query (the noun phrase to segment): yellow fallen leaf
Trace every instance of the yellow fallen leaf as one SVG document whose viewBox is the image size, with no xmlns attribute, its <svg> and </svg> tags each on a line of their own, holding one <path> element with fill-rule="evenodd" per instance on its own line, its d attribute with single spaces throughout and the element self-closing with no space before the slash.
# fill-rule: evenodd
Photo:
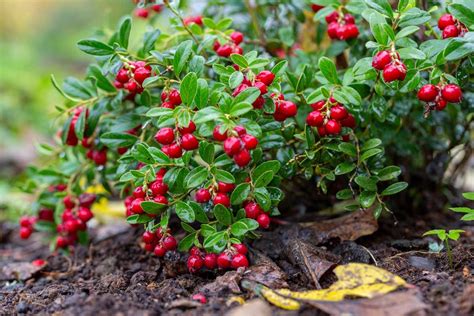
<svg viewBox="0 0 474 316">
<path fill-rule="evenodd" d="M 383 269 L 370 265 L 358 263 L 352 263 L 345 265 L 340 265 L 333 270 L 339 280 L 326 289 L 297 292 L 286 289 L 273 290 L 261 285 L 250 287 L 255 291 L 259 293 L 271 303 L 281 308 L 291 310 L 295 310 L 300 308 L 300 303 L 297 301 L 341 301 L 347 296 L 352 296 L 369 298 L 388 293 L 402 286 L 406 286 L 406 282 L 401 278 Z"/>
<path fill-rule="evenodd" d="M 245 303 L 245 299 L 243 297 L 239 296 L 232 296 L 226 301 L 226 305 L 229 306 L 233 304 L 234 303 L 238 303 L 239 305 L 243 305 Z"/>
<path fill-rule="evenodd" d="M 104 218 L 108 217 L 125 218 L 125 208 L 122 201 L 116 201 L 110 202 L 107 198 L 103 197 L 93 204 L 92 209 L 96 218 L 101 222 Z"/>
</svg>

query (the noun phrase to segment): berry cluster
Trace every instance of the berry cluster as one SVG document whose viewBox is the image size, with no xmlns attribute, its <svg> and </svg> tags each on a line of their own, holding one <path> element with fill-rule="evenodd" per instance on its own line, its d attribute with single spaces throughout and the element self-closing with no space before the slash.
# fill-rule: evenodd
<svg viewBox="0 0 474 316">
<path fill-rule="evenodd" d="M 443 39 L 455 37 L 462 36 L 469 31 L 465 25 L 456 19 L 450 14 L 444 14 L 439 18 L 438 22 L 438 26 L 441 31 L 442 29 L 442 35 Z"/>
<path fill-rule="evenodd" d="M 19 221 L 20 227 L 20 238 L 24 239 L 28 239 L 34 230 L 34 225 L 37 221 L 54 222 L 54 212 L 52 209 L 44 208 L 43 208 L 38 211 L 38 215 L 36 216 L 25 216 L 21 217 Z"/>
<path fill-rule="evenodd" d="M 182 102 L 182 100 L 180 94 L 178 90 L 173 88 L 168 91 L 169 90 L 164 90 L 161 94 L 161 99 L 162 103 L 161 107 L 172 109 L 173 109 L 177 106 L 179 106 Z"/>
<path fill-rule="evenodd" d="M 327 32 L 329 37 L 332 39 L 345 40 L 355 38 L 359 35 L 359 31 L 355 23 L 355 19 L 351 14 L 334 11 L 326 16 L 325 19 L 328 24 Z"/>
<path fill-rule="evenodd" d="M 143 61 L 138 61 L 134 62 L 126 63 L 117 73 L 114 83 L 114 86 L 118 89 L 125 89 L 129 91 L 131 97 L 144 91 L 142 86 L 141 86 L 144 80 L 152 75 L 152 68 Z"/>
<path fill-rule="evenodd" d="M 252 104 L 255 109 L 262 109 L 264 105 L 265 101 L 263 96 L 268 93 L 268 87 L 273 83 L 275 76 L 271 71 L 265 70 L 257 74 L 253 82 L 252 82 L 245 77 L 240 85 L 235 88 L 232 94 L 233 97 L 235 97 L 245 90 L 250 87 L 255 87 L 260 90 L 260 94 L 258 98 Z"/>
<path fill-rule="evenodd" d="M 159 4 L 154 4 L 150 6 L 145 8 L 139 8 L 135 9 L 134 13 L 136 17 L 146 19 L 149 17 L 149 13 L 152 12 L 160 13 L 163 10 L 164 6 Z"/>
<path fill-rule="evenodd" d="M 155 134 L 154 138 L 159 144 L 163 145 L 161 149 L 168 157 L 173 158 L 180 158 L 183 154 L 183 150 L 188 151 L 196 150 L 199 146 L 199 141 L 193 134 L 196 129 L 196 126 L 192 120 L 190 123 L 187 127 L 179 127 L 174 129 L 169 127 L 162 128 Z M 179 134 L 180 135 L 177 139 L 175 136 Z"/>
<path fill-rule="evenodd" d="M 244 35 L 240 32 L 235 31 L 231 33 L 230 37 L 230 41 L 229 41 L 225 44 L 221 45 L 219 41 L 217 40 L 214 42 L 213 49 L 217 54 L 219 56 L 228 58 L 232 53 L 242 55 L 243 51 L 242 47 L 238 45 L 240 45 L 243 41 L 244 39 Z"/>
<path fill-rule="evenodd" d="M 227 269 L 231 268 L 236 269 L 243 267 L 245 268 L 249 266 L 249 263 L 246 255 L 248 251 L 246 246 L 242 244 L 233 244 L 231 248 L 219 254 L 211 253 L 203 253 L 199 248 L 195 247 L 191 248 L 189 252 L 190 256 L 188 258 L 187 262 L 187 266 L 190 272 L 194 273 L 198 271 L 204 267 L 210 270 L 217 268 L 222 269 Z"/>
<path fill-rule="evenodd" d="M 164 233 L 160 226 L 155 232 L 149 231 L 145 231 L 143 235 L 142 234 L 142 239 L 145 244 L 145 250 L 149 252 L 154 252 L 155 256 L 162 257 L 169 251 L 175 250 L 177 246 L 177 242 L 174 236 L 172 236 L 169 227 Z"/>
<path fill-rule="evenodd" d="M 200 26 L 204 25 L 203 24 L 203 20 L 202 16 L 191 16 L 184 18 L 184 24 L 187 25 L 196 24 Z"/>
<path fill-rule="evenodd" d="M 256 148 L 258 144 L 257 138 L 252 135 L 248 134 L 243 126 L 236 126 L 233 131 L 221 131 L 221 126 L 217 125 L 213 131 L 213 136 L 215 140 L 219 141 L 223 141 L 223 147 L 224 151 L 229 157 L 233 158 L 234 162 L 240 167 L 244 167 L 248 165 L 251 160 L 250 150 L 252 150 Z"/>
<path fill-rule="evenodd" d="M 438 85 L 438 86 L 431 84 L 426 84 L 420 88 L 417 95 L 418 99 L 427 103 L 427 110 L 428 112 L 434 109 L 441 111 L 446 107 L 448 102 L 453 103 L 459 103 L 462 98 L 462 92 L 459 86 L 455 84 Z"/>
<path fill-rule="evenodd" d="M 61 218 L 62 222 L 57 227 L 58 236 L 56 242 L 56 248 L 65 248 L 68 246 L 72 246 L 77 242 L 78 236 L 78 232 L 87 230 L 87 222 L 94 216 L 90 208 L 97 198 L 94 194 L 84 193 L 76 197 L 67 194 L 63 199 L 63 203 L 65 208 Z"/>
<path fill-rule="evenodd" d="M 218 182 L 216 186 L 212 186 L 208 188 L 201 188 L 197 190 L 195 194 L 195 198 L 196 202 L 201 203 L 207 203 L 212 199 L 213 206 L 214 205 L 220 204 L 226 207 L 230 207 L 231 203 L 230 204 L 230 199 L 228 195 L 235 189 L 235 185 L 231 183 Z"/>
<path fill-rule="evenodd" d="M 146 186 L 142 186 L 136 187 L 131 196 L 127 197 L 124 202 L 126 209 L 126 216 L 128 217 L 134 214 L 140 214 L 144 213 L 141 203 L 145 201 L 151 201 L 162 204 L 168 204 L 168 200 L 166 196 L 168 192 L 168 185 L 163 182 L 163 178 L 166 173 L 166 169 L 160 169 L 156 174 L 155 180 Z M 153 217 L 152 213 L 147 216 Z"/>
<path fill-rule="evenodd" d="M 273 114 L 274 119 L 277 121 L 282 122 L 286 120 L 287 118 L 296 116 L 298 110 L 296 104 L 290 101 L 285 100 L 283 94 L 273 94 L 273 92 L 271 96 L 275 105 L 275 111 Z"/>
<path fill-rule="evenodd" d="M 396 80 L 401 81 L 405 80 L 407 69 L 404 63 L 400 59 L 398 52 L 394 51 L 384 50 L 379 52 L 372 58 L 372 68 L 379 70 L 383 70 L 383 77 L 385 82 L 392 82 Z"/>
<path fill-rule="evenodd" d="M 322 100 L 315 103 L 311 104 L 313 111 L 309 113 L 306 119 L 307 124 L 312 127 L 316 127 L 321 138 L 327 135 L 339 135 L 343 127 L 355 128 L 356 124 L 355 118 L 351 115 L 343 105 L 339 103 L 331 96 L 328 100 Z"/>
<path fill-rule="evenodd" d="M 265 229 L 269 228 L 270 224 L 270 217 L 256 202 L 252 201 L 247 201 L 243 204 L 246 215 L 246 217 L 252 219 L 256 220 L 261 228 Z"/>
</svg>

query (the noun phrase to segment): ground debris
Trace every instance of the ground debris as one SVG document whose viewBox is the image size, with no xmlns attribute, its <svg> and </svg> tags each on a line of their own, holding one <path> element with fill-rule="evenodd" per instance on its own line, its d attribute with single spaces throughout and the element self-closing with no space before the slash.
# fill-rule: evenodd
<svg viewBox="0 0 474 316">
<path fill-rule="evenodd" d="M 18 280 L 23 281 L 31 278 L 35 276 L 44 266 L 40 266 L 36 265 L 31 262 L 17 262 L 13 263 L 9 263 L 2 267 L 0 275 L 0 281 L 14 280 Z"/>
<path fill-rule="evenodd" d="M 249 301 L 242 305 L 233 308 L 224 315 L 229 316 L 254 316 L 252 315 L 258 316 L 268 316 L 272 315 L 272 309 L 264 300 L 260 299 L 254 299 Z"/>
<path fill-rule="evenodd" d="M 262 253 L 258 251 L 252 251 L 250 257 L 252 261 L 252 266 L 250 266 L 244 274 L 245 278 L 265 285 L 271 288 L 288 288 L 288 283 L 286 282 L 287 276 L 273 261 Z"/>
</svg>

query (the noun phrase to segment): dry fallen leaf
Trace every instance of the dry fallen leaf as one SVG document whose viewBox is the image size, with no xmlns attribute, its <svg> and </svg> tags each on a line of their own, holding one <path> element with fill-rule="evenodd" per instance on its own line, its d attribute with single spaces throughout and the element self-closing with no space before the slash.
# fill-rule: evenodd
<svg viewBox="0 0 474 316">
<path fill-rule="evenodd" d="M 352 263 L 345 265 L 341 265 L 334 269 L 334 272 L 338 278 L 338 281 L 331 285 L 328 289 L 299 292 L 291 291 L 287 289 L 273 290 L 260 284 L 246 280 L 242 281 L 242 286 L 262 296 L 274 305 L 284 309 L 293 310 L 299 309 L 301 305 L 300 302 L 314 302 L 322 301 L 331 302 L 342 301 L 346 296 L 350 296 L 370 298 L 388 293 L 407 284 L 403 279 L 387 271 L 370 265 L 357 263 Z"/>
<path fill-rule="evenodd" d="M 241 291 L 238 283 L 239 283 L 242 277 L 244 270 L 239 270 L 235 271 L 229 271 L 222 275 L 216 278 L 214 282 L 204 285 L 200 290 L 201 292 L 217 294 L 223 292 L 241 293 Z"/>
<path fill-rule="evenodd" d="M 302 240 L 295 238 L 291 238 L 286 245 L 285 251 L 292 264 L 299 266 L 303 272 L 314 284 L 317 289 L 320 289 L 319 279 L 329 270 L 333 269 L 340 258 L 332 254 L 314 246 Z"/>
<path fill-rule="evenodd" d="M 4 265 L 2 268 L 0 276 L 0 280 L 19 280 L 23 281 L 28 279 L 32 277 L 42 269 L 45 265 L 36 265 L 31 262 L 15 262 Z"/>
<path fill-rule="evenodd" d="M 303 223 L 301 225 L 306 228 L 314 230 L 317 240 L 315 240 L 315 245 L 326 241 L 332 238 L 338 238 L 341 240 L 354 240 L 360 237 L 372 234 L 378 229 L 378 224 L 376 219 L 375 219 L 371 210 L 367 210 L 363 211 L 359 211 L 350 213 L 344 216 L 329 220 L 313 222 Z"/>
<path fill-rule="evenodd" d="M 286 283 L 287 276 L 272 260 L 259 251 L 253 250 L 251 253 L 250 257 L 252 261 L 252 265 L 245 271 L 244 276 L 245 278 L 262 284 L 274 289 L 277 288 L 287 288 L 288 286 L 287 281 Z"/>
<path fill-rule="evenodd" d="M 235 307 L 225 314 L 227 316 L 246 316 L 253 315 L 264 316 L 268 316 L 272 315 L 272 311 L 270 306 L 263 300 L 259 299 L 254 299 L 240 306 Z"/>
</svg>

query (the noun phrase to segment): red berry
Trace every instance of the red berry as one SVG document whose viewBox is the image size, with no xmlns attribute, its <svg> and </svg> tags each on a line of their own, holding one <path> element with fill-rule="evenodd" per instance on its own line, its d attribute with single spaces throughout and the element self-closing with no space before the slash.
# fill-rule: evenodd
<svg viewBox="0 0 474 316">
<path fill-rule="evenodd" d="M 356 122 L 354 116 L 353 116 L 350 114 L 348 114 L 346 118 L 341 121 L 340 122 L 343 127 L 355 128 L 356 126 Z"/>
<path fill-rule="evenodd" d="M 201 269 L 203 265 L 203 260 L 201 257 L 194 255 L 193 255 L 189 257 L 187 263 L 188 270 L 192 273 L 194 273 Z"/>
<path fill-rule="evenodd" d="M 128 82 L 130 78 L 129 77 L 127 69 L 121 68 L 118 72 L 116 76 L 116 80 L 121 83 L 124 84 Z"/>
<path fill-rule="evenodd" d="M 161 106 L 161 107 L 165 108 L 174 109 L 175 107 L 169 102 L 163 102 Z"/>
<path fill-rule="evenodd" d="M 327 30 L 328 36 L 332 39 L 337 39 L 338 37 L 338 32 L 340 27 L 339 23 L 335 22 L 332 22 L 328 24 Z"/>
<path fill-rule="evenodd" d="M 316 111 L 319 111 L 323 109 L 326 103 L 326 101 L 325 100 L 321 100 L 315 103 L 311 104 L 310 103 L 311 108 Z"/>
<path fill-rule="evenodd" d="M 199 293 L 197 294 L 196 294 L 192 296 L 192 300 L 200 302 L 201 304 L 205 304 L 207 303 L 207 299 L 206 298 L 203 294 Z"/>
<path fill-rule="evenodd" d="M 143 8 L 137 8 L 135 11 L 135 15 L 140 18 L 146 19 L 147 18 L 149 13 L 147 9 Z"/>
<path fill-rule="evenodd" d="M 385 82 L 391 82 L 399 79 L 400 76 L 400 72 L 398 68 L 394 63 L 387 65 L 383 70 L 383 77 Z"/>
<path fill-rule="evenodd" d="M 243 126 L 239 125 L 238 125 L 234 127 L 234 131 L 237 132 L 238 135 L 241 136 L 245 134 L 246 134 L 246 130 Z"/>
<path fill-rule="evenodd" d="M 75 202 L 73 200 L 72 196 L 68 195 L 63 198 L 63 203 L 66 209 L 71 209 L 75 206 Z"/>
<path fill-rule="evenodd" d="M 35 266 L 40 267 L 46 264 L 46 261 L 42 259 L 35 259 L 37 260 L 33 260 L 32 263 Z"/>
<path fill-rule="evenodd" d="M 149 252 L 153 252 L 155 247 L 157 246 L 154 244 L 145 244 L 144 247 L 145 251 Z"/>
<path fill-rule="evenodd" d="M 124 88 L 128 90 L 131 93 L 138 93 L 140 90 L 140 88 L 138 84 L 135 80 L 130 79 L 127 83 L 124 84 Z"/>
<path fill-rule="evenodd" d="M 21 227 L 20 230 L 20 238 L 23 239 L 28 239 L 32 233 L 32 229 L 29 227 Z"/>
<path fill-rule="evenodd" d="M 158 13 L 162 11 L 163 7 L 163 5 L 157 4 L 151 6 L 152 10 Z"/>
<path fill-rule="evenodd" d="M 195 198 L 196 202 L 201 203 L 206 203 L 211 199 L 211 195 L 208 189 L 201 188 L 196 191 Z"/>
<path fill-rule="evenodd" d="M 233 136 L 226 139 L 223 144 L 224 150 L 228 156 L 232 156 L 240 151 L 242 146 L 241 140 L 238 138 Z"/>
<path fill-rule="evenodd" d="M 32 223 L 31 218 L 27 216 L 24 216 L 20 218 L 19 223 L 21 227 L 31 227 Z"/>
<path fill-rule="evenodd" d="M 143 210 L 141 204 L 144 200 L 142 198 L 138 198 L 134 200 L 133 201 L 130 206 L 131 211 L 134 213 L 139 214 L 143 213 Z"/>
<path fill-rule="evenodd" d="M 219 47 L 216 52 L 218 56 L 224 57 L 228 57 L 232 54 L 233 50 L 231 46 L 227 44 L 226 44 Z"/>
<path fill-rule="evenodd" d="M 240 167 L 244 167 L 249 164 L 249 163 L 251 160 L 251 156 L 248 150 L 246 149 L 244 149 L 239 152 L 240 153 L 235 154 L 233 158 L 235 163 Z"/>
<path fill-rule="evenodd" d="M 243 244 L 233 244 L 233 247 L 239 254 L 246 255 L 248 251 L 247 247 Z"/>
<path fill-rule="evenodd" d="M 441 92 L 443 99 L 449 102 L 453 103 L 457 103 L 461 101 L 462 96 L 462 92 L 460 88 L 460 87 L 455 84 L 448 84 L 443 87 Z"/>
<path fill-rule="evenodd" d="M 244 37 L 242 33 L 240 32 L 235 31 L 231 33 L 230 37 L 233 42 L 237 45 L 238 45 L 243 41 Z"/>
<path fill-rule="evenodd" d="M 221 204 L 226 207 L 230 207 L 230 199 L 226 194 L 222 193 L 217 193 L 214 198 L 213 200 L 213 204 L 216 205 Z"/>
<path fill-rule="evenodd" d="M 136 187 L 133 193 L 133 196 L 136 198 L 144 198 L 146 196 L 146 192 L 144 190 L 142 186 L 138 186 L 140 187 Z"/>
<path fill-rule="evenodd" d="M 85 207 L 80 207 L 78 211 L 77 215 L 80 220 L 84 222 L 88 222 L 93 216 L 93 214 L 89 208 Z"/>
<path fill-rule="evenodd" d="M 250 86 L 246 85 L 248 84 L 242 83 L 233 91 L 232 96 L 235 97 L 241 93 L 241 92 L 245 90 Z"/>
<path fill-rule="evenodd" d="M 160 96 L 162 102 L 165 102 L 167 100 L 168 96 L 168 92 L 164 90 L 163 90 Z"/>
<path fill-rule="evenodd" d="M 56 247 L 59 248 L 63 248 L 67 247 L 69 243 L 66 237 L 60 236 L 58 236 L 56 243 Z"/>
<path fill-rule="evenodd" d="M 259 205 L 255 202 L 251 202 L 247 204 L 244 208 L 246 215 L 247 218 L 256 219 L 263 211 Z"/>
<path fill-rule="evenodd" d="M 346 33 L 345 35 L 346 39 L 356 38 L 359 34 L 359 30 L 357 26 L 354 24 L 346 24 L 346 28 L 345 33 Z"/>
<path fill-rule="evenodd" d="M 179 144 L 175 143 L 171 143 L 173 144 L 168 145 L 167 150 L 167 155 L 171 158 L 180 158 L 182 155 L 182 149 Z M 166 152 L 165 153 L 166 155 Z"/>
<path fill-rule="evenodd" d="M 314 4 L 312 4 L 311 7 L 312 11 L 316 13 L 317 12 L 324 8 L 325 7 L 320 5 Z"/>
<path fill-rule="evenodd" d="M 283 114 L 287 117 L 292 117 L 296 115 L 297 113 L 297 107 L 293 102 L 289 101 L 281 101 L 280 109 Z"/>
<path fill-rule="evenodd" d="M 134 79 L 140 84 L 142 84 L 145 79 L 151 76 L 151 71 L 144 67 L 140 67 L 134 70 Z"/>
<path fill-rule="evenodd" d="M 153 201 L 156 203 L 163 204 L 167 205 L 168 203 L 168 199 L 163 195 L 158 195 L 154 197 Z"/>
<path fill-rule="evenodd" d="M 258 144 L 258 142 L 257 138 L 252 135 L 248 134 L 245 134 L 240 137 L 243 142 L 246 149 L 251 150 L 256 148 Z"/>
<path fill-rule="evenodd" d="M 192 134 L 184 134 L 181 138 L 181 146 L 183 149 L 188 151 L 196 149 L 199 147 L 199 143 L 196 137 Z"/>
<path fill-rule="evenodd" d="M 444 109 L 447 105 L 447 101 L 441 98 L 441 99 L 438 100 L 436 104 L 436 110 L 440 111 Z"/>
<path fill-rule="evenodd" d="M 447 26 L 453 25 L 455 24 L 455 20 L 453 16 L 450 14 L 445 14 L 441 16 L 438 21 L 438 27 L 440 30 L 444 30 Z"/>
<path fill-rule="evenodd" d="M 163 195 L 167 193 L 168 189 L 169 189 L 167 184 L 162 181 L 155 180 L 157 181 L 152 182 L 149 187 L 153 195 Z"/>
<path fill-rule="evenodd" d="M 345 107 L 338 105 L 331 107 L 330 114 L 331 118 L 339 121 L 344 119 L 347 117 L 348 113 Z"/>
<path fill-rule="evenodd" d="M 444 39 L 448 38 L 457 37 L 459 34 L 459 29 L 454 25 L 450 25 L 446 26 L 442 33 L 443 40 Z"/>
<path fill-rule="evenodd" d="M 179 127 L 178 129 L 181 135 L 187 134 L 191 134 L 196 130 L 196 126 L 194 122 L 192 121 L 190 121 L 189 125 L 186 127 Z"/>
<path fill-rule="evenodd" d="M 422 86 L 418 92 L 417 96 L 419 100 L 427 102 L 431 102 L 435 100 L 438 95 L 438 89 L 435 85 L 431 84 L 427 84 L 427 85 Z"/>
<path fill-rule="evenodd" d="M 49 221 L 53 221 L 54 219 L 54 211 L 50 209 L 41 209 L 38 213 L 38 219 L 40 220 Z"/>
<path fill-rule="evenodd" d="M 256 219 L 259 224 L 260 227 L 266 229 L 269 227 L 270 223 L 270 218 L 267 213 L 262 213 Z"/>
<path fill-rule="evenodd" d="M 391 63 L 392 59 L 392 57 L 390 51 L 386 50 L 382 51 L 380 51 L 373 57 L 372 62 L 372 67 L 378 70 L 383 70 L 385 66 L 386 66 Z"/>
<path fill-rule="evenodd" d="M 258 81 L 257 81 L 254 83 L 254 87 L 258 88 L 260 91 L 261 95 L 266 94 L 268 92 L 267 85 L 262 82 Z"/>
<path fill-rule="evenodd" d="M 335 120 L 332 119 L 328 121 L 325 126 L 326 132 L 329 134 L 335 135 L 339 134 L 341 130 L 341 127 L 340 123 Z"/>
<path fill-rule="evenodd" d="M 177 244 L 176 239 L 172 236 L 168 236 L 164 238 L 163 243 L 163 247 L 168 250 L 172 250 L 176 249 Z"/>
<path fill-rule="evenodd" d="M 253 108 L 256 109 L 262 109 L 265 103 L 265 99 L 260 95 L 261 96 L 258 96 L 256 100 L 252 103 Z"/>
<path fill-rule="evenodd" d="M 355 22 L 355 21 L 354 17 L 350 14 L 345 14 L 344 16 L 344 20 L 346 23 L 347 24 L 354 24 Z"/>
<path fill-rule="evenodd" d="M 206 254 L 204 258 L 204 266 L 209 269 L 214 269 L 217 265 L 217 255 L 213 253 L 208 253 L 210 254 Z"/>
<path fill-rule="evenodd" d="M 235 46 L 233 50 L 233 53 L 236 54 L 241 55 L 243 54 L 243 50 L 242 47 L 238 46 Z"/>
<path fill-rule="evenodd" d="M 248 267 L 249 265 L 249 263 L 247 258 L 245 255 L 238 253 L 233 258 L 231 264 L 232 268 L 236 269 L 242 267 Z"/>
<path fill-rule="evenodd" d="M 337 22 L 337 21 L 339 18 L 339 12 L 335 11 L 331 12 L 333 13 L 328 14 L 325 18 L 325 19 L 328 24 L 332 22 Z"/>
<path fill-rule="evenodd" d="M 227 133 L 226 131 L 223 133 L 220 132 L 220 125 L 216 125 L 213 131 L 213 136 L 215 140 L 219 141 L 223 141 L 227 139 Z"/>
<path fill-rule="evenodd" d="M 95 164 L 98 165 L 105 165 L 107 161 L 107 151 L 104 149 L 101 150 L 93 152 L 93 159 Z"/>
<path fill-rule="evenodd" d="M 167 250 L 162 246 L 164 245 L 158 244 L 154 249 L 154 254 L 159 257 L 162 257 L 166 254 Z"/>
<path fill-rule="evenodd" d="M 143 242 L 148 244 L 152 244 L 157 242 L 157 237 L 153 232 L 149 231 L 145 231 L 142 236 L 142 238 Z"/>
<path fill-rule="evenodd" d="M 72 233 L 76 232 L 78 229 L 77 221 L 74 219 L 73 219 L 66 221 L 64 224 L 64 228 L 67 232 Z"/>
<path fill-rule="evenodd" d="M 320 111 L 313 111 L 309 113 L 306 119 L 306 123 L 310 126 L 314 126 L 313 127 L 322 125 L 324 121 L 324 117 L 322 115 Z"/>
<path fill-rule="evenodd" d="M 228 193 L 232 191 L 235 187 L 235 185 L 231 183 L 226 183 L 219 181 L 218 184 L 218 192 L 221 193 Z"/>
<path fill-rule="evenodd" d="M 271 71 L 265 70 L 263 71 L 261 71 L 258 75 L 257 73 L 256 80 L 257 80 L 263 83 L 267 86 L 271 85 L 275 78 L 275 76 Z"/>
<path fill-rule="evenodd" d="M 194 246 L 189 250 L 189 254 L 192 256 L 197 256 L 201 257 L 202 256 L 202 252 L 201 251 L 198 247 Z"/>
<path fill-rule="evenodd" d="M 168 127 L 164 127 L 166 128 L 161 128 L 155 135 L 155 140 L 159 143 L 163 145 L 168 145 L 172 143 L 173 143 L 175 137 L 173 129 Z"/>
<path fill-rule="evenodd" d="M 222 269 L 225 269 L 230 267 L 231 265 L 231 259 L 227 253 L 223 252 L 217 256 L 217 266 Z"/>
<path fill-rule="evenodd" d="M 178 90 L 174 89 L 170 92 L 169 97 L 169 101 L 172 105 L 176 106 L 181 104 L 182 102 L 180 94 Z"/>
</svg>

